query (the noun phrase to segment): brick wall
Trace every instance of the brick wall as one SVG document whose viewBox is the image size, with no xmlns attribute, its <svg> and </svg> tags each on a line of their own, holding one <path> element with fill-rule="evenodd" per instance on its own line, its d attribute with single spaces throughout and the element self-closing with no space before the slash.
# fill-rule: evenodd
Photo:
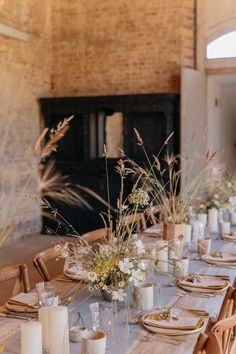
<svg viewBox="0 0 236 354">
<path fill-rule="evenodd" d="M 181 65 L 194 66 L 194 0 L 23 0 L 0 0 L 0 22 L 29 33 L 29 42 L 23 42 L 0 35 L 0 97 L 1 101 L 0 110 L 0 185 L 1 201 L 0 226 L 7 222 L 18 225 L 15 235 L 25 235 L 40 228 L 40 209 L 27 198 L 23 198 L 18 210 L 9 222 L 8 217 L 15 205 L 30 168 L 26 161 L 22 160 L 26 149 L 32 144 L 39 131 L 40 120 L 39 107 L 37 101 L 39 97 L 53 95 L 57 96 L 122 94 L 123 93 L 179 92 L 180 72 Z M 35 192 L 35 175 L 30 184 L 30 191 Z"/>
<path fill-rule="evenodd" d="M 1 202 L 0 221 L 0 229 L 7 223 L 16 225 L 15 236 L 21 236 L 40 229 L 40 208 L 23 195 L 18 209 L 14 212 L 18 197 L 29 173 L 32 169 L 28 162 L 28 158 L 25 152 L 32 144 L 40 131 L 39 107 L 37 98 L 50 95 L 51 77 L 51 42 L 50 38 L 51 16 L 51 6 L 49 0 L 6 0 L 0 2 L 0 23 L 4 24 L 29 33 L 29 42 L 24 42 L 0 35 L 0 123 L 0 198 Z M 35 192 L 35 183 L 36 173 L 29 183 L 29 192 Z"/>
<path fill-rule="evenodd" d="M 179 92 L 180 74 L 181 64 L 192 68 L 194 64 L 194 0 L 79 0 L 54 0 L 53 5 L 52 32 L 54 61 L 52 69 L 53 75 L 53 94 L 59 96 L 120 94 L 124 93 Z"/>
</svg>

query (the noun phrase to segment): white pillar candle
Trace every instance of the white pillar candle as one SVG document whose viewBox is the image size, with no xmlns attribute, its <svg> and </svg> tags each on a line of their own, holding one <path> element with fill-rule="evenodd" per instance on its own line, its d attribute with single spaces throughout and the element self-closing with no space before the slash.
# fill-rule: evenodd
<svg viewBox="0 0 236 354">
<path fill-rule="evenodd" d="M 207 214 L 205 213 L 198 213 L 197 216 L 197 220 L 201 222 L 203 224 L 204 228 L 206 227 L 207 223 Z"/>
<path fill-rule="evenodd" d="M 68 312 L 67 307 L 63 306 L 59 306 L 59 307 L 48 308 L 48 312 L 49 316 L 48 318 L 49 340 L 49 353 L 52 354 L 68 354 L 70 353 L 69 346 L 69 340 L 68 317 Z"/>
<path fill-rule="evenodd" d="M 104 332 L 102 331 L 98 331 L 86 330 L 82 332 L 81 337 L 81 354 L 105 354 L 106 350 L 106 336 Z"/>
<path fill-rule="evenodd" d="M 185 224 L 184 231 L 184 243 L 190 243 L 191 241 L 192 225 L 188 224 Z"/>
<path fill-rule="evenodd" d="M 236 212 L 235 211 L 231 211 L 233 212 L 230 212 L 230 220 L 232 225 L 236 225 Z"/>
<path fill-rule="evenodd" d="M 229 234 L 230 232 L 230 222 L 221 222 L 220 225 L 220 233 L 223 234 Z"/>
<path fill-rule="evenodd" d="M 204 238 L 204 227 L 202 223 L 198 221 L 194 221 L 192 224 L 192 238 L 193 242 L 197 242 L 198 239 L 200 239 Z"/>
<path fill-rule="evenodd" d="M 37 322 L 27 322 L 29 323 L 22 324 L 21 327 L 21 354 L 42 354 L 42 327 L 41 323 Z"/>
<path fill-rule="evenodd" d="M 38 310 L 38 319 L 39 321 L 42 325 L 42 338 L 43 348 L 48 350 L 49 348 L 49 335 L 48 320 L 49 316 L 48 311 L 48 307 L 43 307 Z"/>
<path fill-rule="evenodd" d="M 216 208 L 213 208 L 208 210 L 208 224 L 209 232 L 216 233 L 218 232 L 218 212 Z"/>
<path fill-rule="evenodd" d="M 156 253 L 156 257 L 158 261 L 157 267 L 159 272 L 168 272 L 168 244 L 166 241 L 162 240 L 158 240 L 155 244 Z"/>
<path fill-rule="evenodd" d="M 183 257 L 183 258 L 175 260 L 174 272 L 174 276 L 177 278 L 181 278 L 187 276 L 188 274 L 189 263 L 189 259 L 187 257 Z"/>
<path fill-rule="evenodd" d="M 134 296 L 135 302 L 138 306 L 140 308 L 144 311 L 148 311 L 152 309 L 153 307 L 153 301 L 154 293 L 153 286 L 151 283 L 145 282 L 139 282 L 141 283 L 137 283 L 134 288 Z"/>
</svg>

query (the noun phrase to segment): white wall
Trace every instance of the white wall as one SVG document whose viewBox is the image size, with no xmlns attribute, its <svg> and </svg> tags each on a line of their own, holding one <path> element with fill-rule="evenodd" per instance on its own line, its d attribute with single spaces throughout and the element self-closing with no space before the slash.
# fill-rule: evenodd
<svg viewBox="0 0 236 354">
<path fill-rule="evenodd" d="M 208 77 L 207 80 L 207 137 L 207 149 L 211 149 L 211 150 L 216 152 L 217 159 L 221 161 L 222 149 L 221 123 L 221 101 L 220 84 L 216 80 L 216 79 L 212 77 Z"/>
<path fill-rule="evenodd" d="M 230 171 L 234 172 L 236 169 L 236 149 L 235 145 L 236 141 L 236 83 L 227 83 L 228 78 L 224 76 L 210 76 L 207 80 L 207 118 L 208 124 L 207 143 L 207 147 L 216 151 L 217 160 L 226 166 Z"/>
<path fill-rule="evenodd" d="M 199 70 L 204 70 L 205 64 L 205 51 L 206 43 L 210 41 L 220 35 L 231 31 L 236 29 L 236 0 L 197 0 L 197 66 Z"/>
<path fill-rule="evenodd" d="M 236 145 L 235 147 L 236 141 L 236 83 L 234 84 L 222 85 L 221 90 L 222 103 L 221 116 L 221 127 L 220 132 L 221 130 L 222 148 L 222 159 L 230 170 L 234 172 L 236 169 Z"/>
</svg>

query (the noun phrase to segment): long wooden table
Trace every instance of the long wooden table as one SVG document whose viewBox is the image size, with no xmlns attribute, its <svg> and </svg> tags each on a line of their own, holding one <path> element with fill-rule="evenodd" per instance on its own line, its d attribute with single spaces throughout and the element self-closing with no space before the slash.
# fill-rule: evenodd
<svg viewBox="0 0 236 354">
<path fill-rule="evenodd" d="M 193 350 L 198 334 L 189 336 L 181 337 L 181 342 L 159 336 L 155 338 L 146 339 L 147 332 L 142 325 L 129 325 L 127 319 L 127 310 L 121 305 L 117 312 L 115 320 L 113 333 L 108 339 L 108 349 L 111 354 L 146 354 L 150 353 L 161 354 L 191 354 Z M 207 298 L 197 296 L 190 294 L 184 297 L 179 296 L 179 289 L 174 286 L 170 286 L 171 278 L 165 275 L 158 276 L 161 291 L 156 288 L 155 296 L 156 306 L 158 302 L 158 296 L 160 296 L 164 306 L 174 303 L 176 308 L 186 308 L 206 310 L 212 316 L 217 314 L 221 306 L 224 294 L 219 295 Z M 5 346 L 4 354 L 20 354 L 20 339 L 19 326 L 23 321 L 18 319 L 0 318 L 0 343 Z M 87 327 L 91 327 L 91 318 L 89 308 L 89 304 L 96 301 L 103 301 L 100 294 L 91 294 L 86 285 L 84 287 L 75 292 L 73 304 L 69 305 L 69 311 L 75 310 L 80 312 L 84 320 Z M 232 283 L 236 275 L 236 268 L 233 269 L 225 267 L 211 266 L 201 261 L 196 259 L 197 255 L 194 251 L 196 245 L 191 246 L 192 251 L 190 265 L 190 272 L 197 272 L 202 274 L 215 275 L 228 275 Z M 225 251 L 236 252 L 236 243 L 227 243 L 220 240 L 213 240 L 213 249 Z M 80 343 L 70 343 L 70 354 L 78 354 L 80 351 Z M 68 281 L 63 284 L 63 277 L 60 277 L 59 283 L 69 295 L 69 290 L 65 288 L 74 286 L 77 284 Z M 7 327 L 11 327 L 11 333 L 1 339 L 1 330 Z M 154 242 L 153 237 L 149 241 Z M 54 283 L 58 281 L 55 278 Z"/>
</svg>

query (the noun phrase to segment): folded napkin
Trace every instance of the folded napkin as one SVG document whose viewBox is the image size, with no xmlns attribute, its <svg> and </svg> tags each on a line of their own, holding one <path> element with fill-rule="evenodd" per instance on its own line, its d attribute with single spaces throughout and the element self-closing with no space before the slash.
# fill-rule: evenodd
<svg viewBox="0 0 236 354">
<path fill-rule="evenodd" d="M 180 285 L 183 285 L 188 287 L 199 288 L 203 288 L 215 290 L 220 290 L 224 288 L 228 285 L 228 281 L 220 278 L 218 277 L 210 276 L 198 275 L 195 277 L 191 277 L 191 275 L 190 275 L 181 280 L 179 280 Z"/>
<path fill-rule="evenodd" d="M 26 305 L 33 308 L 37 307 L 38 303 L 38 295 L 39 294 L 31 292 L 33 293 L 21 293 L 9 299 L 7 302 L 9 304 L 20 306 L 26 306 Z"/>
<path fill-rule="evenodd" d="M 220 255 L 219 255 L 212 253 L 204 255 L 204 259 L 207 260 L 225 263 L 236 263 L 236 254 L 231 253 L 227 253 L 221 252 Z"/>
<path fill-rule="evenodd" d="M 170 319 L 166 320 L 165 319 L 161 320 L 158 318 L 160 314 L 160 312 L 148 314 L 143 317 L 143 322 L 147 325 L 149 326 L 162 328 L 180 330 L 194 330 L 200 328 L 203 324 L 203 320 L 201 317 L 188 315 L 187 316 L 186 311 L 182 311 L 181 309 L 176 309 L 172 308 L 171 311 Z"/>
</svg>

